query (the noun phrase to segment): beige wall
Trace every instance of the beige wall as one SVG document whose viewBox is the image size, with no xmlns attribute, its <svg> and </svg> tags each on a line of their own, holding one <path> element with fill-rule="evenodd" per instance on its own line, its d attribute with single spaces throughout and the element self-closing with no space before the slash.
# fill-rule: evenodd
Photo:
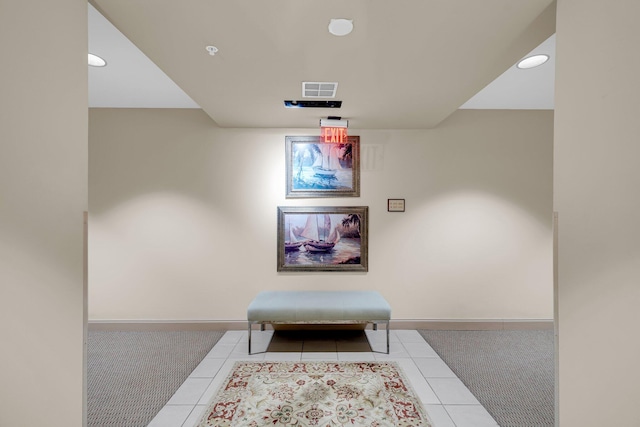
<svg viewBox="0 0 640 427">
<path fill-rule="evenodd" d="M 272 289 L 376 289 L 392 303 L 394 319 L 550 319 L 553 315 L 551 237 L 553 112 L 460 111 L 436 129 L 427 131 L 349 131 L 362 137 L 362 185 L 361 198 L 285 200 L 284 136 L 290 134 L 318 134 L 318 130 L 218 129 L 200 110 L 128 110 L 90 109 L 90 114 L 90 214 L 89 317 L 94 320 L 136 319 L 141 320 L 244 320 L 248 303 L 259 290 Z M 276 207 L 298 205 L 339 205 L 370 206 L 369 273 L 282 274 L 276 273 Z M 387 198 L 406 198 L 406 213 L 386 213 Z"/>
<path fill-rule="evenodd" d="M 640 320 L 640 196 L 640 169 L 637 164 L 640 157 L 639 85 L 640 59 L 636 54 L 640 37 L 636 18 L 640 15 L 640 1 L 565 0 L 558 2 L 557 36 L 554 207 L 559 216 L 558 293 L 560 425 L 564 427 L 583 426 L 639 426 L 640 378 L 640 342 L 637 331 Z"/>
<path fill-rule="evenodd" d="M 87 207 L 87 3 L 82 0 L 3 1 L 0 10 L 0 50 L 2 57 L 0 88 L 0 314 L 0 426 L 13 427 L 41 425 L 67 427 L 82 426 L 83 416 L 83 214 Z"/>
</svg>

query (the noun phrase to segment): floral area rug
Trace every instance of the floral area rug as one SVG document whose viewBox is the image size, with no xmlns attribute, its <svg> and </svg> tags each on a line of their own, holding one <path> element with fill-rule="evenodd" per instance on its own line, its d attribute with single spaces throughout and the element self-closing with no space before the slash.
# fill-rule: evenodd
<svg viewBox="0 0 640 427">
<path fill-rule="evenodd" d="M 320 427 L 360 426 L 377 427 L 393 426 L 412 427 L 432 427 L 422 404 L 411 388 L 399 366 L 392 362 L 237 362 L 206 410 L 198 426 L 203 427 L 263 426 Z"/>
</svg>

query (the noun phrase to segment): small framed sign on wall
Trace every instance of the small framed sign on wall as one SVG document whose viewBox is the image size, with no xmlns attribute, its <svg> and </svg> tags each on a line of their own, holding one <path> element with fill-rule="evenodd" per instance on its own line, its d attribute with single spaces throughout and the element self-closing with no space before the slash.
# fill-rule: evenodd
<svg viewBox="0 0 640 427">
<path fill-rule="evenodd" d="M 388 212 L 404 212 L 405 210 L 405 199 L 388 199 Z"/>
</svg>

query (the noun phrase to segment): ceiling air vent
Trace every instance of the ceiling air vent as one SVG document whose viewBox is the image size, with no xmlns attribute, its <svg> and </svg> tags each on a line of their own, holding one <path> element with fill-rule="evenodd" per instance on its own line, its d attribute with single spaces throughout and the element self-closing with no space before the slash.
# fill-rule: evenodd
<svg viewBox="0 0 640 427">
<path fill-rule="evenodd" d="M 340 108 L 343 101 L 333 101 L 311 100 L 285 100 L 283 105 L 287 108 Z"/>
<path fill-rule="evenodd" d="M 302 82 L 302 96 L 308 98 L 335 98 L 338 84 L 337 82 Z"/>
</svg>

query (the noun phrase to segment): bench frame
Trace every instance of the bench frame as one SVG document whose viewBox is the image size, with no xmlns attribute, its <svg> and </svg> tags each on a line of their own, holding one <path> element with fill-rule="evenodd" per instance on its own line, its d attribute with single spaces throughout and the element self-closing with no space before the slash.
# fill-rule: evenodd
<svg viewBox="0 0 640 427">
<path fill-rule="evenodd" d="M 389 354 L 390 350 L 390 331 L 389 326 L 390 320 L 385 320 L 351 321 L 343 320 L 345 321 L 327 321 L 325 320 L 317 322 L 305 321 L 294 322 L 276 321 L 268 321 L 264 320 L 260 321 L 248 321 L 248 355 L 266 353 L 266 351 L 262 352 L 252 353 L 251 346 L 252 326 L 256 324 L 260 324 L 260 330 L 264 332 L 266 324 L 276 325 L 279 324 L 285 324 L 289 325 L 293 324 L 304 325 L 314 324 L 329 325 L 335 324 L 339 325 L 348 324 L 364 324 L 366 329 L 367 324 L 372 323 L 374 332 L 378 330 L 378 324 L 386 324 L 386 353 L 381 351 L 375 351 L 372 347 L 372 352 Z"/>
</svg>

